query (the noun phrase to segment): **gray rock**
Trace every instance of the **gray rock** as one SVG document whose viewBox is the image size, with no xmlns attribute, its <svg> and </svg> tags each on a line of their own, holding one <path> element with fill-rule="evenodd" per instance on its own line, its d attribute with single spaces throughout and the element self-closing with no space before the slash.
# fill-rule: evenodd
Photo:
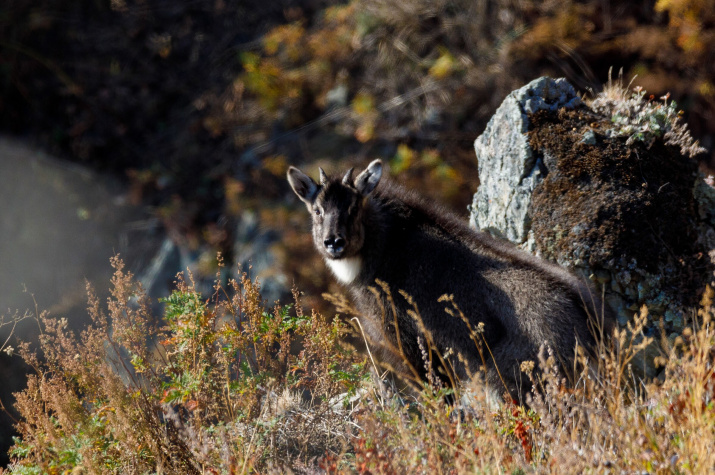
<svg viewBox="0 0 715 475">
<path fill-rule="evenodd" d="M 582 143 L 590 145 L 594 145 L 598 142 L 597 141 L 595 134 L 592 130 L 588 130 L 583 136 Z"/>
<path fill-rule="evenodd" d="M 555 110 L 562 107 L 573 108 L 582 103 L 573 87 L 564 79 L 554 79 L 542 77 L 509 94 L 489 122 L 483 134 L 477 138 L 474 145 L 478 160 L 480 186 L 471 206 L 470 221 L 472 226 L 506 238 L 520 245 L 527 240 L 530 224 L 528 209 L 533 190 L 542 179 L 540 168 L 528 143 L 527 132 L 529 128 L 528 114 L 532 114 L 540 110 Z"/>
<path fill-rule="evenodd" d="M 633 316 L 633 312 L 627 309 L 622 307 L 622 299 L 616 297 L 608 304 L 617 309 L 617 313 L 616 317 L 618 322 L 621 327 L 626 326 Z"/>
<path fill-rule="evenodd" d="M 648 307 L 651 319 L 646 329 L 651 332 L 662 317 L 668 331 L 681 331 L 684 324 L 684 307 L 679 295 L 673 293 L 678 273 L 672 262 L 657 262 L 657 271 L 647 271 L 631 256 L 597 259 L 585 240 L 593 225 L 586 214 L 582 222 L 568 222 L 568 228 L 562 229 L 557 220 L 547 238 L 535 234 L 529 214 L 533 192 L 544 180 L 550 171 L 557 170 L 560 158 L 547 148 L 540 150 L 538 157 L 529 144 L 527 133 L 534 125 L 529 122 L 529 115 L 540 110 L 554 111 L 561 108 L 573 109 L 582 104 L 572 86 L 564 79 L 555 80 L 543 77 L 536 80 L 508 95 L 489 122 L 484 133 L 475 140 L 480 186 L 470 207 L 470 225 L 511 241 L 531 253 L 540 254 L 591 278 L 599 289 L 604 289 L 606 301 L 613 310 L 620 325 L 625 327 L 644 304 Z M 699 221 L 696 225 L 700 241 L 705 249 L 715 248 L 715 178 L 700 176 L 695 183 L 693 193 L 697 206 Z M 581 131 L 582 137 L 578 139 L 589 147 L 600 147 L 606 142 L 592 130 Z M 643 375 L 653 377 L 652 355 L 647 352 L 638 366 L 645 369 Z M 605 195 L 604 203 L 619 197 Z M 558 207 L 558 198 L 549 202 Z M 564 211 L 568 210 L 569 203 L 564 203 Z M 715 263 L 715 250 L 710 255 Z"/>
<path fill-rule="evenodd" d="M 269 230 L 262 226 L 255 212 L 247 210 L 240 217 L 237 224 L 234 246 L 234 255 L 237 266 L 237 271 L 241 273 L 245 272 L 252 280 L 259 278 L 262 296 L 270 305 L 288 295 L 289 289 L 288 279 L 281 271 L 276 261 L 276 257 L 271 249 L 274 244 L 280 240 L 280 235 L 275 231 Z"/>
</svg>

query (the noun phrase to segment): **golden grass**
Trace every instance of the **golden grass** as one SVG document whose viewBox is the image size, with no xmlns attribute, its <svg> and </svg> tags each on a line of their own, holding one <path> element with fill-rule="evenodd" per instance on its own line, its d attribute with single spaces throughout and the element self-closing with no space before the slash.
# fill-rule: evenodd
<svg viewBox="0 0 715 475">
<path fill-rule="evenodd" d="M 17 351 L 35 370 L 25 390 L 17 395 L 20 437 L 15 440 L 7 473 L 247 473 L 251 472 L 440 473 L 508 472 L 573 473 L 593 472 L 704 473 L 715 470 L 715 395 L 713 315 L 713 289 L 706 290 L 695 323 L 673 342 L 662 340 L 661 376 L 653 381 L 639 381 L 632 371 L 635 356 L 651 341 L 642 335 L 648 316 L 645 308 L 630 326 L 614 334 L 614 344 L 601 346 L 598 361 L 588 361 L 581 351 L 571 385 L 566 385 L 554 355 L 544 348 L 537 362 L 525 362 L 521 368 L 539 390 L 528 396 L 528 407 L 495 401 L 494 390 L 484 387 L 482 373 L 450 390 L 432 373 L 428 383 L 402 393 L 377 365 L 341 342 L 347 330 L 346 324 L 303 313 L 298 297 L 294 305 L 265 311 L 258 284 L 242 277 L 205 300 L 196 293 L 190 280 L 179 279 L 176 290 L 166 301 L 165 327 L 151 316 L 141 290 L 117 258 L 114 288 L 106 310 L 89 294 L 93 325 L 77 336 L 67 330 L 65 320 L 36 316 L 43 330 L 39 357 L 25 343 Z M 428 334 L 422 342 L 425 358 L 449 359 L 429 348 Z M 488 351 L 474 328 L 475 345 L 482 351 Z M 350 311 L 346 300 L 338 299 L 343 311 Z M 459 309 L 453 305 L 451 318 L 459 318 Z"/>
</svg>

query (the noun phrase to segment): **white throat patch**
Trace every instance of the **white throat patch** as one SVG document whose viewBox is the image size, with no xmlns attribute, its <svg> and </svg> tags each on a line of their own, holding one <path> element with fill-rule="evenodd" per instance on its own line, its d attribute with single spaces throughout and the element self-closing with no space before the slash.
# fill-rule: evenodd
<svg viewBox="0 0 715 475">
<path fill-rule="evenodd" d="M 356 279 L 362 269 L 362 259 L 359 257 L 347 257 L 349 258 L 337 259 L 325 259 L 328 266 L 339 281 L 344 284 L 349 284 Z"/>
</svg>

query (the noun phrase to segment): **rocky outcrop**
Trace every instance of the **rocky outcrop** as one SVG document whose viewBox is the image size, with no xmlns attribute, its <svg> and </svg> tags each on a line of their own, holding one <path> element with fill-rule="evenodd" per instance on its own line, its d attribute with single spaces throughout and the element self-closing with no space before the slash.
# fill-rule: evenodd
<svg viewBox="0 0 715 475">
<path fill-rule="evenodd" d="M 487 125 L 484 133 L 477 138 L 474 145 L 478 159 L 480 186 L 472 203 L 470 219 L 473 226 L 507 238 L 513 242 L 521 243 L 526 240 L 530 227 L 528 210 L 533 191 L 543 178 L 542 165 L 529 144 L 527 133 L 529 129 L 529 116 L 541 110 L 555 111 L 561 108 L 574 108 L 582 103 L 571 85 L 564 79 L 555 80 L 542 77 L 509 94 Z"/>
<path fill-rule="evenodd" d="M 540 78 L 509 95 L 492 118 L 485 131 L 474 143 L 479 164 L 480 186 L 471 208 L 470 221 L 476 227 L 504 237 L 532 252 L 581 272 L 599 284 L 605 291 L 607 300 L 617 313 L 620 325 L 625 325 L 642 305 L 647 305 L 652 319 L 649 331 L 654 331 L 656 322 L 662 318 L 668 335 L 682 331 L 685 316 L 691 313 L 702 287 L 711 278 L 707 253 L 715 242 L 711 220 L 714 213 L 705 200 L 713 198 L 712 188 L 698 179 L 696 161 L 682 155 L 679 147 L 664 144 L 662 138 L 646 144 L 641 142 L 631 143 L 614 133 L 611 118 L 595 112 L 578 98 L 570 84 L 564 79 Z"/>
</svg>

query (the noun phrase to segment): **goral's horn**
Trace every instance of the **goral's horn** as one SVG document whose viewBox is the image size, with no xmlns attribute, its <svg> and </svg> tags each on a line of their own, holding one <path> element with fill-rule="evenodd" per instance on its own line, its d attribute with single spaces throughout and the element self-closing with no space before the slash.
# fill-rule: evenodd
<svg viewBox="0 0 715 475">
<path fill-rule="evenodd" d="M 351 167 L 346 173 L 343 178 L 341 182 L 345 185 L 351 185 L 352 183 L 352 177 L 353 169 L 355 169 Z"/>
<path fill-rule="evenodd" d="M 324 185 L 327 182 L 328 178 L 326 174 L 322 168 L 319 168 L 320 178 L 320 185 Z"/>
</svg>

